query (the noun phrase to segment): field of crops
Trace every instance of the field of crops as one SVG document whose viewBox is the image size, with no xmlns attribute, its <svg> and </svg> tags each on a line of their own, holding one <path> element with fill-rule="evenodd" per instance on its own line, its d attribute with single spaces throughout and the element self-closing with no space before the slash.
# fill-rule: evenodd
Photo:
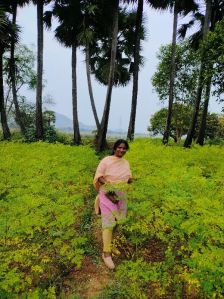
<svg viewBox="0 0 224 299">
<path fill-rule="evenodd" d="M 126 156 L 130 163 L 135 180 L 129 191 L 129 211 L 127 221 L 120 226 L 116 236 L 116 244 L 122 255 L 116 261 L 117 267 L 110 277 L 110 282 L 96 298 L 156 298 L 224 298 L 224 157 L 223 147 L 215 146 L 195 147 L 188 149 L 172 146 L 165 147 L 155 140 L 139 139 L 134 142 Z M 92 179 L 99 158 L 89 146 L 74 147 L 56 144 L 35 143 L 29 144 L 0 142 L 0 298 L 57 298 L 59 289 L 58 282 L 74 268 L 82 268 L 82 263 L 88 253 L 93 239 L 85 225 L 87 221 L 92 221 L 90 217 L 94 195 Z"/>
</svg>

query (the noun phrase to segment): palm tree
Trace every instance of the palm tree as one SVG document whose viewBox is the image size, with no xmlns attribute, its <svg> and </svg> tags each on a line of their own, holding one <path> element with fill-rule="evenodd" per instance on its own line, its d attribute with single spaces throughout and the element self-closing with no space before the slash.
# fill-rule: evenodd
<svg viewBox="0 0 224 299">
<path fill-rule="evenodd" d="M 101 122 L 100 131 L 98 132 L 97 141 L 97 150 L 100 151 L 104 150 L 106 147 L 106 137 L 108 124 L 109 116 L 112 91 L 114 80 L 115 63 L 116 57 L 117 42 L 118 26 L 118 18 L 119 4 L 119 0 L 112 0 L 111 3 L 112 8 L 111 9 L 113 20 L 111 39 L 111 53 L 110 64 L 108 80 L 108 84 L 106 97 L 104 109 L 102 118 Z"/>
<path fill-rule="evenodd" d="M 52 1 L 50 0 L 32 0 L 35 5 L 36 5 L 37 9 L 37 78 L 36 99 L 36 138 L 40 140 L 44 139 L 43 119 L 42 106 L 42 101 L 43 79 L 43 46 L 44 48 L 43 40 L 43 17 L 44 5 L 49 3 Z"/>
<path fill-rule="evenodd" d="M 94 99 L 92 86 L 91 77 L 90 56 L 90 49 L 91 45 L 96 37 L 96 29 L 95 22 L 96 24 L 96 19 L 99 14 L 100 9 L 99 8 L 100 3 L 97 3 L 97 1 L 87 1 L 89 2 L 86 6 L 84 10 L 83 23 L 83 31 L 80 35 L 79 38 L 80 42 L 82 42 L 84 47 L 85 59 L 86 72 L 88 88 L 90 100 L 91 105 L 96 125 L 97 131 L 101 130 L 100 129 L 100 122 L 98 117 Z"/>
<path fill-rule="evenodd" d="M 143 14 L 143 0 L 139 0 L 138 3 L 137 13 L 136 18 L 135 35 L 134 54 L 133 75 L 133 83 L 132 98 L 131 111 L 129 125 L 128 130 L 127 137 L 129 140 L 133 140 L 134 138 L 135 122 L 137 105 L 138 85 L 139 62 L 139 58 L 141 34 L 141 30 Z"/>
<path fill-rule="evenodd" d="M 132 62 L 134 55 L 133 47 L 134 43 L 134 35 L 135 29 L 136 11 L 129 11 L 124 8 L 120 8 L 118 14 L 118 31 L 116 57 L 115 62 L 114 79 L 113 86 L 124 86 L 130 81 L 133 70 L 133 64 Z M 95 17 L 94 24 L 93 22 L 94 30 L 93 35 L 94 37 L 89 45 L 88 50 L 90 59 L 90 66 L 92 74 L 94 74 L 96 79 L 99 83 L 107 86 L 110 67 L 111 49 L 111 39 L 110 28 L 108 28 L 110 23 L 110 17 L 105 16 L 106 12 L 101 7 Z M 141 26 L 141 33 L 140 38 L 144 40 L 144 28 L 145 27 Z M 143 62 L 142 56 L 139 55 L 139 64 L 142 64 Z M 104 22 L 106 18 L 108 22 Z M 87 51 L 86 47 L 85 45 L 85 51 Z"/>
<path fill-rule="evenodd" d="M 124 8 L 124 9 L 119 8 L 118 15 L 118 24 L 117 43 L 115 60 L 114 73 L 113 86 L 123 86 L 127 84 L 130 80 L 133 72 L 133 64 L 135 37 L 136 12 L 130 12 Z M 106 31 L 105 35 L 99 37 L 99 44 L 93 44 L 91 47 L 91 57 L 90 59 L 91 69 L 97 80 L 105 85 L 109 84 L 108 80 L 111 62 L 111 38 Z M 144 27 L 141 23 L 140 30 L 140 39 L 144 39 Z M 143 64 L 143 58 L 139 53 L 139 65 Z M 106 144 L 106 136 L 105 140 L 104 147 Z M 104 30 L 100 30 L 101 34 Z"/>
<path fill-rule="evenodd" d="M 43 85 L 42 87 L 43 77 L 43 14 L 44 0 L 37 0 L 39 1 L 35 1 L 35 3 L 37 7 L 37 78 L 36 99 L 36 138 L 40 140 L 44 139 L 43 119 L 42 110 L 42 93 Z"/>
<path fill-rule="evenodd" d="M 97 129 L 98 133 L 100 129 L 100 122 L 98 117 L 94 99 L 92 86 L 91 81 L 91 77 L 90 60 L 90 55 L 89 44 L 87 41 L 85 49 L 86 57 L 85 56 L 86 70 L 87 80 L 89 93 L 91 105 L 94 117 Z"/>
<path fill-rule="evenodd" d="M 180 27 L 179 32 L 181 38 L 184 38 L 188 29 L 189 29 L 195 25 L 195 23 L 199 23 L 200 29 L 191 35 L 190 39 L 191 45 L 193 49 L 198 50 L 200 46 L 200 43 L 203 38 L 203 27 L 205 20 L 205 16 L 199 12 L 196 12 L 193 17 L 188 23 L 184 24 Z M 196 142 L 203 146 L 205 136 L 206 124 L 207 115 L 208 111 L 208 106 L 210 97 L 211 83 L 212 78 L 208 77 L 205 82 L 205 97 L 203 105 L 203 109 L 200 127 L 198 137 Z M 211 20 L 210 31 L 213 31 L 217 22 L 222 20 L 224 13 L 224 2 L 221 0 L 216 0 L 212 2 L 211 15 Z M 210 70 L 209 72 L 211 75 L 212 71 L 213 66 L 208 59 L 206 63 L 206 69 Z"/>
<path fill-rule="evenodd" d="M 211 74 L 205 81 L 205 97 L 203 105 L 203 109 L 201 121 L 199 131 L 198 137 L 196 142 L 201 145 L 205 144 L 204 143 L 206 128 L 206 122 L 207 118 L 209 101 L 210 97 L 211 85 L 212 80 L 212 76 Z M 217 0 L 212 3 L 211 20 L 211 22 L 210 31 L 214 31 L 216 23 L 219 21 L 221 21 L 224 16 L 224 2 L 219 0 Z M 210 70 L 210 75 L 211 73 L 212 68 L 213 70 L 213 64 L 208 61 L 206 68 Z"/>
<path fill-rule="evenodd" d="M 198 7 L 194 0 L 188 1 L 183 0 L 179 1 L 175 0 L 176 1 L 170 1 L 170 7 L 173 7 L 173 26 L 172 45 L 172 49 L 170 69 L 170 77 L 169 96 L 169 100 L 167 116 L 166 121 L 166 125 L 163 138 L 163 143 L 166 144 L 168 143 L 170 133 L 170 129 L 172 114 L 172 110 L 174 98 L 174 87 L 176 63 L 176 45 L 177 33 L 178 15 L 181 14 L 186 15 L 190 12 L 197 10 Z"/>
<path fill-rule="evenodd" d="M 18 38 L 17 34 L 17 30 L 15 30 L 15 27 L 13 27 L 6 13 L 3 8 L 1 15 L 2 20 L 0 28 L 0 107 L 1 121 L 4 139 L 10 139 L 11 136 L 10 131 L 8 126 L 4 102 L 4 95 L 3 76 L 3 56 L 4 52 L 10 48 L 10 46 L 12 39 L 17 40 Z"/>
<path fill-rule="evenodd" d="M 12 38 L 11 42 L 10 53 L 10 74 L 12 90 L 13 101 L 15 109 L 16 120 L 21 130 L 22 134 L 25 134 L 26 130 L 25 126 L 20 109 L 18 102 L 17 96 L 16 83 L 16 72 L 15 53 L 15 42 L 13 38 Z M 12 26 L 16 28 L 17 8 L 18 6 L 22 7 L 23 6 L 29 2 L 29 0 L 12 0 L 8 2 L 9 7 L 10 6 L 12 17 Z"/>
<path fill-rule="evenodd" d="M 194 109 L 194 110 L 191 123 L 184 143 L 184 147 L 190 147 L 190 146 L 192 142 L 195 131 L 198 116 L 200 105 L 204 81 L 204 76 L 203 72 L 205 67 L 204 54 L 205 53 L 202 53 L 201 58 L 201 64 L 199 73 L 198 84 L 197 92 L 195 100 Z M 206 7 L 205 18 L 203 28 L 203 35 L 202 33 L 203 39 L 204 39 L 209 30 L 211 20 L 212 6 L 212 0 L 206 0 Z"/>
<path fill-rule="evenodd" d="M 139 66 L 140 58 L 139 53 L 141 48 L 140 45 L 141 28 L 143 16 L 143 0 L 127 0 L 123 2 L 125 2 L 129 3 L 134 2 L 138 2 L 138 5 L 136 19 L 135 32 L 134 37 L 135 35 L 134 49 L 134 53 L 133 74 L 133 81 L 132 98 L 131 111 L 129 123 L 128 130 L 127 138 L 132 141 L 134 137 L 135 125 L 136 111 L 137 107 L 138 85 L 138 80 Z M 158 9 L 166 9 L 169 5 L 169 0 L 157 1 L 159 0 L 149 0 L 147 1 L 153 8 Z"/>
<path fill-rule="evenodd" d="M 73 117 L 74 143 L 75 145 L 79 145 L 81 142 L 81 137 L 79 127 L 78 117 L 77 98 L 77 53 L 77 49 L 79 45 L 78 37 L 80 33 L 80 23 L 81 25 L 83 20 L 82 9 L 82 4 L 80 0 L 75 2 L 71 0 L 65 1 L 59 0 L 55 2 L 52 11 L 46 12 L 45 17 L 46 26 L 51 27 L 51 19 L 53 15 L 58 19 L 59 23 L 58 27 L 55 30 L 55 35 L 56 39 L 66 47 L 71 48 L 72 52 L 71 66 L 72 68 L 72 95 Z"/>
</svg>

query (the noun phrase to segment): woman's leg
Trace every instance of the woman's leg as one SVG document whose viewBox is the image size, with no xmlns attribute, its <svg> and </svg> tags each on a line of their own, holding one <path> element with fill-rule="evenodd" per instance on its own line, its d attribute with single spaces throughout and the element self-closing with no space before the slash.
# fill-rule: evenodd
<svg viewBox="0 0 224 299">
<path fill-rule="evenodd" d="M 116 219 L 114 215 L 114 211 L 115 213 L 117 209 L 117 206 L 110 201 L 105 195 L 103 192 L 100 192 L 100 207 L 101 211 L 102 227 L 103 250 L 102 259 L 103 257 L 104 262 L 108 268 L 113 269 L 115 268 L 113 261 L 111 256 L 112 242 L 113 229 L 116 224 Z"/>
<path fill-rule="evenodd" d="M 112 237 L 113 229 L 111 228 L 106 228 L 104 229 L 103 230 L 103 234 L 102 232 L 103 238 L 103 250 L 102 257 L 105 264 L 109 269 L 114 269 L 115 267 L 115 266 L 112 259 L 111 254 Z"/>
<path fill-rule="evenodd" d="M 111 253 L 112 236 L 113 231 L 112 228 L 107 228 L 103 229 L 102 235 L 103 243 L 103 252 L 106 253 Z"/>
</svg>

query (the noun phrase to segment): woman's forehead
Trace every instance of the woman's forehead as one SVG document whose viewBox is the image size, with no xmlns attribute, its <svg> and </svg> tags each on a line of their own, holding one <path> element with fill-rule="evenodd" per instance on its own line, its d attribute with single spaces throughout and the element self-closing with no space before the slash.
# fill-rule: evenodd
<svg viewBox="0 0 224 299">
<path fill-rule="evenodd" d="M 124 143 L 120 143 L 117 147 L 118 148 L 119 147 L 126 148 L 126 145 Z"/>
</svg>

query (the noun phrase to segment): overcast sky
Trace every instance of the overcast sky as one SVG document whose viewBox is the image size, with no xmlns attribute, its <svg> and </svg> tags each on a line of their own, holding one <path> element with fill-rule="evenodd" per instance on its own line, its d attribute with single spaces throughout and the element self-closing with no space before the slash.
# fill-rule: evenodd
<svg viewBox="0 0 224 299">
<path fill-rule="evenodd" d="M 172 32 L 172 16 L 169 12 L 163 13 L 154 11 L 145 5 L 145 11 L 147 34 L 147 40 L 143 45 L 143 55 L 145 58 L 145 63 L 140 72 L 139 79 L 139 87 L 138 102 L 136 120 L 136 132 L 146 133 L 150 116 L 156 111 L 163 107 L 152 87 L 151 82 L 151 78 L 156 69 L 157 62 L 156 54 L 162 44 L 166 44 L 171 42 Z M 72 118 L 72 106 L 71 93 L 72 89 L 71 80 L 71 50 L 63 47 L 55 40 L 53 31 L 44 31 L 44 77 L 47 82 L 44 91 L 44 95 L 50 94 L 53 97 L 55 104 L 51 109 Z M 110 117 L 109 122 L 109 129 L 118 129 L 126 131 L 128 127 L 131 103 L 132 81 L 125 87 L 113 88 Z M 78 81 L 78 105 L 79 121 L 87 125 L 95 125 L 90 103 L 86 78 L 84 57 L 80 50 L 78 56 L 78 67 L 77 71 Z M 36 10 L 34 6 L 28 6 L 18 11 L 18 23 L 22 28 L 22 33 L 21 42 L 27 45 L 35 45 L 35 50 L 37 45 L 36 22 Z M 106 87 L 98 84 L 93 78 L 93 90 L 99 116 L 101 117 L 104 105 L 106 93 Z M 219 112 L 221 109 L 214 101 L 210 110 Z M 35 99 L 35 94 L 27 93 L 30 99 Z"/>
</svg>

